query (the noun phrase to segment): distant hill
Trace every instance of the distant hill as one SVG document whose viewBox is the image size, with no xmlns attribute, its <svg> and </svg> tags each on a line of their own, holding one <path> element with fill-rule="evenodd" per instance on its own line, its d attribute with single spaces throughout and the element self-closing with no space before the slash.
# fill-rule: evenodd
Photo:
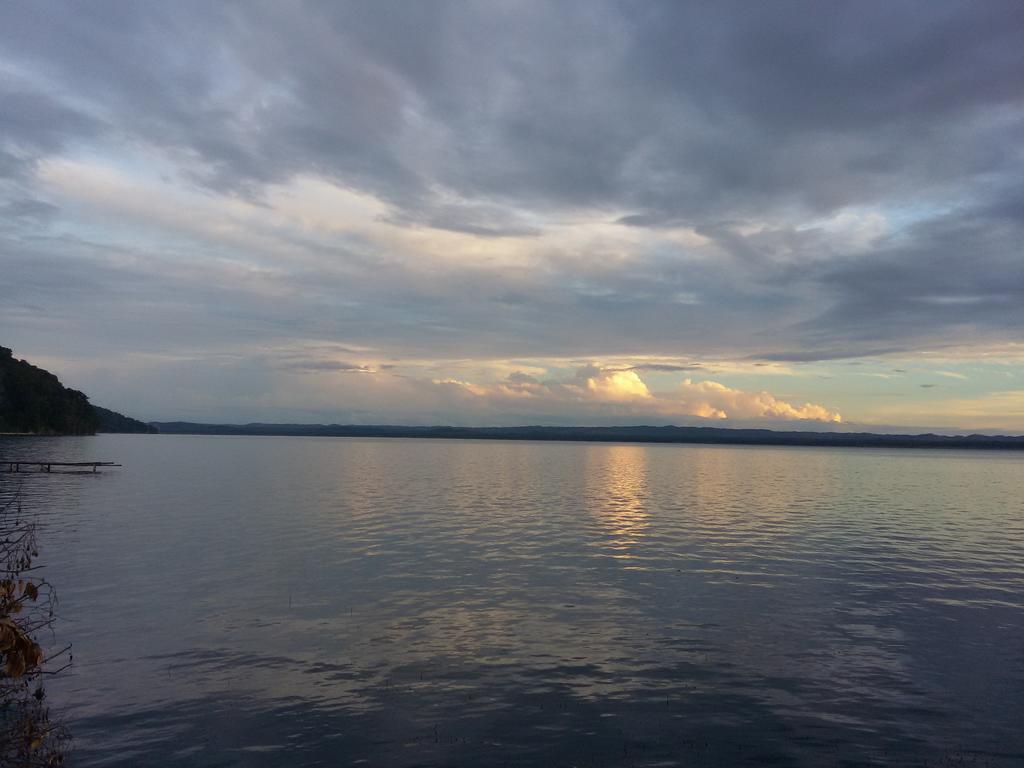
<svg viewBox="0 0 1024 768">
<path fill-rule="evenodd" d="M 98 432 L 156 432 L 155 428 L 110 410 L 92 406 L 84 393 L 64 387 L 54 374 L 13 357 L 12 350 L 0 346 L 0 433 L 26 433 L 48 435 L 90 435 Z"/>
<path fill-rule="evenodd" d="M 150 424 L 128 417 L 114 411 L 98 406 L 93 406 L 93 409 L 100 421 L 97 432 L 105 433 L 157 434 L 159 430 Z"/>
<path fill-rule="evenodd" d="M 381 437 L 517 440 L 621 442 L 856 447 L 1007 449 L 1024 450 L 1024 437 L 976 435 L 950 436 L 931 434 L 911 435 L 831 432 L 779 431 L 763 429 L 735 429 L 711 427 L 648 426 L 590 427 L 527 426 L 517 427 L 473 427 L 364 425 L 254 424 L 237 425 L 182 422 L 156 422 L 161 433 L 183 434 Z"/>
</svg>

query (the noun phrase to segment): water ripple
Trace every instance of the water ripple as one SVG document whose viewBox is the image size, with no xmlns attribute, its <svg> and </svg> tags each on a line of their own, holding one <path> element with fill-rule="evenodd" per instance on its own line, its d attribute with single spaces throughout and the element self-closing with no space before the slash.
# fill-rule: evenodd
<svg viewBox="0 0 1024 768">
<path fill-rule="evenodd" d="M 44 557 L 62 598 L 58 639 L 75 643 L 74 674 L 54 682 L 52 698 L 76 734 L 76 765 L 240 766 L 366 764 L 393 765 L 1020 765 L 1024 746 L 1024 475 L 1019 456 L 995 453 L 335 439 L 105 436 L 17 443 L 2 448 L 65 457 L 121 460 L 125 468 L 98 476 L 22 478 L 23 497 L 45 524 Z"/>
</svg>

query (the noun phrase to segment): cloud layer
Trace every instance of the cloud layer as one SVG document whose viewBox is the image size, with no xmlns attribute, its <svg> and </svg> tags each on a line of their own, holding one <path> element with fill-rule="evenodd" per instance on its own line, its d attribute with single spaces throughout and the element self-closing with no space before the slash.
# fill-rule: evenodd
<svg viewBox="0 0 1024 768">
<path fill-rule="evenodd" d="M 762 391 L 768 382 L 724 382 L 689 367 L 699 361 L 787 361 L 795 364 L 941 353 L 961 358 L 1020 339 L 1024 329 L 1024 46 L 1024 9 L 1019 2 L 881 2 L 687 5 L 673 2 L 261 3 L 8 3 L 0 9 L 0 312 L 5 345 L 73 372 L 95 357 L 126 367 L 109 376 L 146 376 L 175 360 L 213 367 L 240 357 L 255 380 L 271 383 L 286 360 L 306 374 L 345 371 L 331 355 L 292 359 L 281 351 L 341 344 L 362 355 L 353 369 L 476 360 L 489 368 L 471 382 L 496 409 L 543 386 L 550 419 L 572 388 L 621 409 L 643 403 L 653 414 L 832 420 L 831 391 L 804 387 L 795 407 Z M 544 370 L 537 384 L 509 382 L 493 373 L 519 359 Z M 565 360 L 601 368 L 589 383 L 566 384 Z M 228 408 L 238 391 L 212 380 L 209 409 Z M 139 406 L 191 401 L 183 385 Z M 424 382 L 463 379 L 454 370 L 416 373 Z M 295 392 L 278 389 L 265 404 L 290 402 Z M 115 395 L 115 383 L 95 377 L 99 395 Z M 643 381 L 654 374 L 676 377 L 652 389 Z M 684 370 L 642 369 L 652 358 Z M 611 359 L 634 371 L 605 371 Z M 382 394 L 378 416 L 393 413 Z"/>
<path fill-rule="evenodd" d="M 688 378 L 667 391 L 653 392 L 635 370 L 610 369 L 592 365 L 579 368 L 570 380 L 542 380 L 517 371 L 498 384 L 487 387 L 451 380 L 434 383 L 458 387 L 472 396 L 486 401 L 488 408 L 497 412 L 522 411 L 524 404 L 541 403 L 555 414 L 587 415 L 614 414 L 616 418 L 643 418 L 669 422 L 692 421 L 692 417 L 703 419 L 728 419 L 750 421 L 812 420 L 838 423 L 842 421 L 840 414 L 811 403 L 796 406 L 778 399 L 767 391 L 749 392 L 729 387 L 712 380 L 694 381 Z"/>
</svg>

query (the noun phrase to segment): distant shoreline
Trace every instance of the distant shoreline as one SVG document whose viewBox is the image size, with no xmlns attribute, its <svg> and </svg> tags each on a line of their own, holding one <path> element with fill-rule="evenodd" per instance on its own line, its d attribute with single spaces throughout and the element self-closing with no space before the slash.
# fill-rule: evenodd
<svg viewBox="0 0 1024 768">
<path fill-rule="evenodd" d="M 612 442 L 740 445 L 769 445 L 790 446 L 925 448 L 996 450 L 1024 450 L 1024 436 L 1008 436 L 972 435 L 952 436 L 932 434 L 906 435 L 865 433 L 781 431 L 762 429 L 746 429 L 664 426 L 582 427 L 532 426 L 510 427 L 481 427 L 308 424 L 208 424 L 189 422 L 152 422 L 161 434 L 277 436 L 368 437 L 459 439 Z"/>
</svg>

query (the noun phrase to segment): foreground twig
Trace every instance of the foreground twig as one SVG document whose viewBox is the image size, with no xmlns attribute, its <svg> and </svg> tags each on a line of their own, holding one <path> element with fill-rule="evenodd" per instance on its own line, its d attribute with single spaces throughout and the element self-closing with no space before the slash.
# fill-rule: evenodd
<svg viewBox="0 0 1024 768">
<path fill-rule="evenodd" d="M 35 523 L 23 516 L 19 488 L 5 483 L 0 486 L 0 765 L 16 768 L 63 765 L 69 736 L 63 727 L 51 721 L 42 681 L 45 676 L 59 673 L 67 668 L 67 662 L 53 670 L 49 665 L 57 659 L 70 659 L 70 646 L 47 657 L 36 639 L 37 633 L 51 628 L 57 597 L 51 585 L 37 575 L 39 566 L 32 563 L 37 556 Z"/>
</svg>

